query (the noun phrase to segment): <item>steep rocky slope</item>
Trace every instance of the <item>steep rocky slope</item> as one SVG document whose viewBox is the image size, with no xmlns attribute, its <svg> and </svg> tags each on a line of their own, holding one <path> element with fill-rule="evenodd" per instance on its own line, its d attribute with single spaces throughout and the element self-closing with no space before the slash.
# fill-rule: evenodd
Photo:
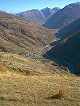
<svg viewBox="0 0 80 106">
<path fill-rule="evenodd" d="M 80 19 L 80 11 L 79 13 L 80 9 L 80 3 L 71 3 L 73 4 L 68 4 L 70 5 L 66 6 L 62 9 L 61 9 L 57 12 L 48 18 L 44 25 L 45 27 L 50 28 L 55 28 L 59 29 L 64 27 L 65 26 L 78 19 L 79 17 Z"/>
<path fill-rule="evenodd" d="M 19 13 L 16 14 L 16 15 L 21 17 L 30 22 L 31 22 L 31 21 L 41 25 L 44 23 L 45 23 L 45 22 L 49 16 L 55 13 L 60 9 L 58 8 L 57 7 L 52 9 L 47 7 L 40 10 L 36 9 L 34 9 L 30 10 Z"/>
<path fill-rule="evenodd" d="M 19 17 L 13 16 L 15 15 L 8 14 L 4 12 L 0 12 L 0 51 L 11 52 L 16 53 L 20 53 L 22 54 L 29 50 L 32 51 L 41 50 L 41 48 L 42 48 L 46 45 L 53 39 L 53 35 L 52 31 L 45 28 L 41 26 L 34 23 L 30 23 Z"/>
<path fill-rule="evenodd" d="M 27 11 L 15 14 L 17 15 L 24 18 L 28 21 L 30 22 L 30 21 L 41 24 L 44 23 L 45 19 L 44 14 L 40 11 L 36 9 L 32 9 L 32 10 Z"/>
</svg>

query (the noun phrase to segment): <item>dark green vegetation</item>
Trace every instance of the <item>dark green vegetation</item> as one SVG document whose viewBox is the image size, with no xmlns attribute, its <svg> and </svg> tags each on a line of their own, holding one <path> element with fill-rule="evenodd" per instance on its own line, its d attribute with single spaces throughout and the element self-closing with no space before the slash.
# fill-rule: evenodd
<svg viewBox="0 0 80 106">
<path fill-rule="evenodd" d="M 60 29 L 56 34 L 56 37 L 60 40 L 50 43 L 51 49 L 47 51 L 44 55 L 44 57 L 45 57 L 54 61 L 61 66 L 65 66 L 65 67 L 69 68 L 70 72 L 75 74 L 80 75 L 80 18 L 70 24 L 66 26 L 65 27 Z M 76 7 L 80 7 L 80 4 L 76 4 L 79 5 Z M 71 5 L 73 7 L 75 7 L 75 3 L 74 5 Z M 68 6 L 67 7 L 67 8 L 71 7 L 70 6 L 70 5 Z M 73 16 L 72 13 L 71 15 Z"/>
<path fill-rule="evenodd" d="M 57 38 L 58 38 L 62 39 L 67 37 L 68 38 L 71 34 L 73 37 L 73 34 L 77 34 L 75 33 L 80 32 L 80 19 L 77 20 L 73 22 L 67 26 L 59 30 L 56 34 Z"/>
<path fill-rule="evenodd" d="M 69 68 L 70 72 L 74 73 L 78 75 L 80 75 L 80 32 L 79 32 L 75 34 L 74 34 L 63 39 L 58 42 L 56 42 L 58 43 L 54 46 L 48 51 L 46 52 L 48 53 L 44 54 L 44 58 L 45 57 L 49 59 L 54 60 L 59 64 Z"/>
</svg>

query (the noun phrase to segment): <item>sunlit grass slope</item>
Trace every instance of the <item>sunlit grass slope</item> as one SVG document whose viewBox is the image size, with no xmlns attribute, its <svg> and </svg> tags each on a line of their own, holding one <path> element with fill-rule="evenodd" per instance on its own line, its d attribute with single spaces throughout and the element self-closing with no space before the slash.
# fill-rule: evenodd
<svg viewBox="0 0 80 106">
<path fill-rule="evenodd" d="M 30 59 L 26 59 L 18 55 L 9 54 L 5 53 L 0 53 L 0 106 L 80 106 L 80 78 L 75 76 L 70 75 L 63 73 L 61 74 L 54 70 L 56 70 L 60 71 L 54 67 L 54 68 L 45 63 L 44 64 L 40 61 L 38 59 L 38 61 Z M 52 72 L 53 70 L 53 74 Z"/>
</svg>

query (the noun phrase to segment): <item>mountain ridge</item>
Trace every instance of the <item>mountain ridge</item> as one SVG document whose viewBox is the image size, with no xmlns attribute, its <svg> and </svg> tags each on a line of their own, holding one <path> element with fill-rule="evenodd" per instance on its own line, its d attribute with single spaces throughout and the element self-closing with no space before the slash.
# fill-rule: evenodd
<svg viewBox="0 0 80 106">
<path fill-rule="evenodd" d="M 79 14 L 80 8 L 80 2 L 79 4 L 78 3 L 74 3 L 70 4 L 66 6 L 62 9 L 61 9 L 50 17 L 49 17 L 45 23 L 45 24 L 42 25 L 48 28 L 55 28 L 60 29 L 64 27 L 65 26 L 66 26 L 79 18 L 80 18 L 80 12 Z"/>
<path fill-rule="evenodd" d="M 0 51 L 12 52 L 17 53 L 17 52 L 20 53 L 22 52 L 23 55 L 27 50 L 36 51 L 38 48 L 38 50 L 42 48 L 50 42 L 53 37 L 54 36 L 52 31 L 45 28 L 37 24 L 26 21 L 23 19 L 19 17 L 15 16 L 11 14 L 6 14 L 8 13 L 1 12 L 0 19 Z"/>
<path fill-rule="evenodd" d="M 16 14 L 16 15 L 24 18 L 25 20 L 34 22 L 42 25 L 47 19 L 48 17 L 58 11 L 60 8 L 56 7 L 52 9 L 47 7 L 39 10 L 38 9 L 34 9 L 22 12 Z"/>
</svg>

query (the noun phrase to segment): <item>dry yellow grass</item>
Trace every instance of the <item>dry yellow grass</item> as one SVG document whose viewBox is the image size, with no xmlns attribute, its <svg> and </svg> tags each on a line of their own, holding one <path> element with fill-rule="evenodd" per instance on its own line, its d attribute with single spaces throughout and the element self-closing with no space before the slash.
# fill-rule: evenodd
<svg viewBox="0 0 80 106">
<path fill-rule="evenodd" d="M 37 75 L 31 76 L 25 76 L 12 73 L 8 72 L 10 73 L 4 74 L 0 74 L 0 106 L 80 106 L 80 78 L 70 78 L 70 76 L 68 80 L 66 80 L 59 75 L 47 76 L 35 76 Z M 58 94 L 59 90 L 62 90 L 63 94 L 60 98 L 50 98 L 53 96 L 57 94 Z"/>
<path fill-rule="evenodd" d="M 48 75 L 56 73 L 57 69 L 55 65 L 54 67 L 52 65 L 47 63 L 43 63 L 42 61 L 38 59 L 38 60 L 27 58 L 25 58 L 19 55 L 9 53 L 5 53 L 1 52 L 0 55 L 0 64 L 2 64 L 6 66 L 8 69 L 9 67 L 9 70 L 14 72 L 15 73 L 19 73 L 20 74 L 21 73 L 25 75 L 28 75 L 30 73 L 32 75 L 38 75 L 41 74 L 39 75 L 43 74 L 42 75 L 46 74 L 50 74 Z M 54 69 L 54 72 L 53 70 Z"/>
<path fill-rule="evenodd" d="M 41 70 L 42 73 L 42 69 L 44 74 L 40 73 L 37 75 L 33 67 L 34 74 L 26 75 L 23 74 L 18 71 L 17 73 L 13 70 L 12 72 L 12 68 L 6 67 L 10 64 L 9 63 L 8 64 L 9 60 L 10 62 L 12 55 L 15 63 L 15 60 L 17 65 L 21 63 L 27 64 L 30 68 L 30 64 L 33 64 L 33 65 L 34 67 L 37 63 L 30 60 L 27 60 L 19 56 L 15 55 L 7 54 L 3 54 L 2 52 L 0 59 L 3 57 L 3 63 L 1 60 L 0 69 L 0 106 L 80 106 L 80 77 L 73 76 L 69 75 L 63 73 L 62 75 L 58 73 L 53 74 L 51 73 L 52 71 L 45 74 L 44 73 L 44 68 L 46 72 L 45 64 L 43 66 L 41 62 L 37 62 L 39 63 L 37 64 L 41 66 L 39 68 L 42 67 Z M 6 55 L 9 58 L 7 62 Z M 13 66 L 12 62 L 11 60 L 11 63 Z M 38 71 L 38 67 L 37 69 Z M 36 63 L 34 64 L 33 63 Z"/>
</svg>

